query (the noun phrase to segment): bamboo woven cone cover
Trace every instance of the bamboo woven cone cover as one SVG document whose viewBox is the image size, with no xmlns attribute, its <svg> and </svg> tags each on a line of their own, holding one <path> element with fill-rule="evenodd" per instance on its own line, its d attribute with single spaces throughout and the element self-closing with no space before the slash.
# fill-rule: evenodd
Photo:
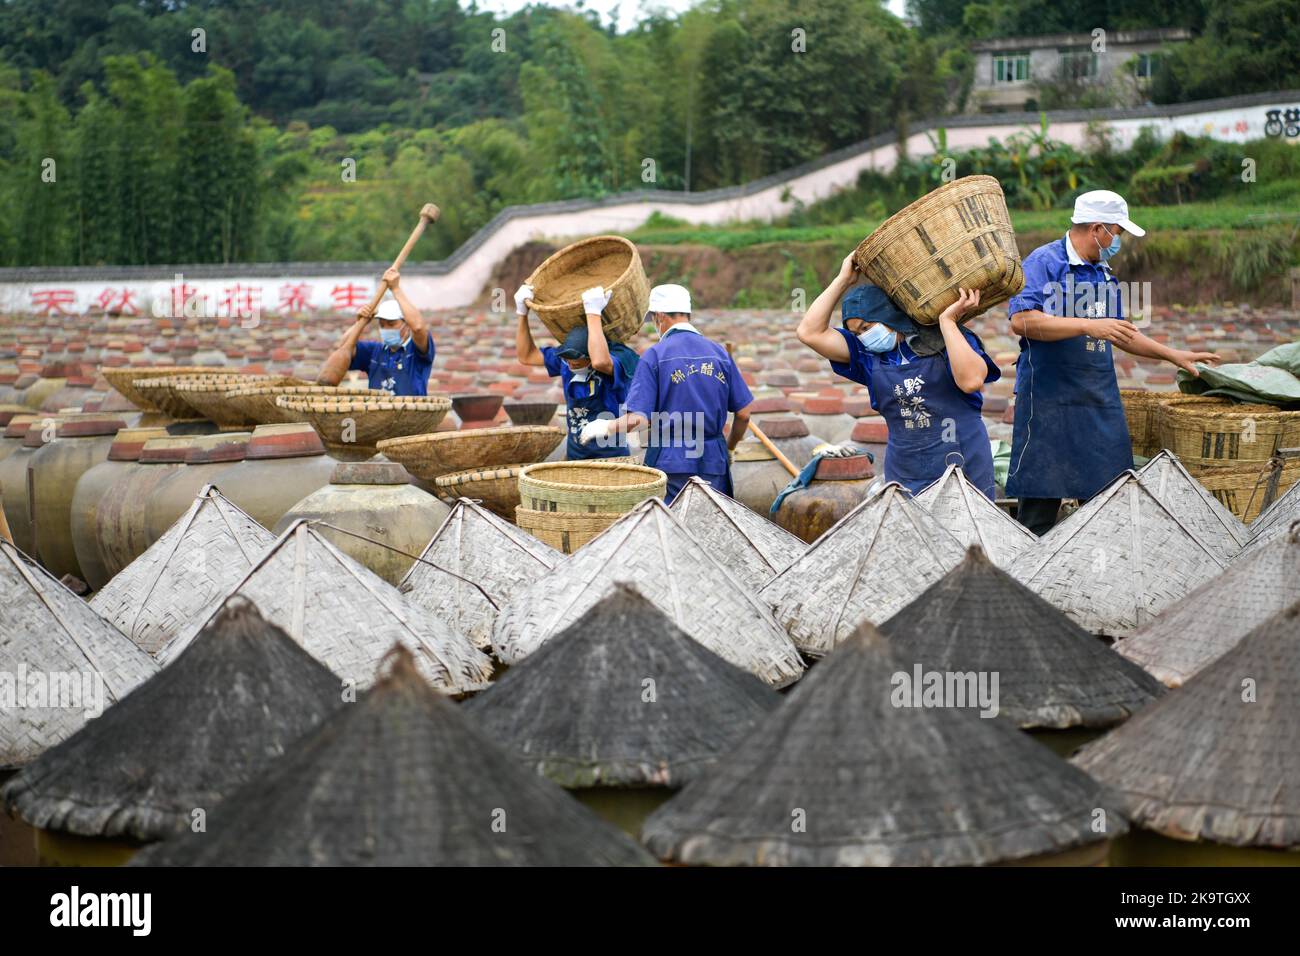
<svg viewBox="0 0 1300 956">
<path fill-rule="evenodd" d="M 228 597 L 239 594 L 253 601 L 266 619 L 280 627 L 339 677 L 361 688 L 371 680 L 382 657 L 396 642 L 412 650 L 421 673 L 435 686 L 459 691 L 476 688 L 488 679 L 493 669 L 490 660 L 461 634 L 407 601 L 399 591 L 334 546 L 306 522 L 297 522 L 284 532 L 240 583 L 213 608 L 196 616 L 157 656 L 161 663 L 168 664 L 194 639 Z"/>
<path fill-rule="evenodd" d="M 279 395 L 276 400 L 278 405 L 287 412 L 313 425 L 324 443 L 336 457 L 365 458 L 374 456 L 378 441 L 396 437 L 432 432 L 451 408 L 450 400 L 443 396 L 332 397 Z"/>
<path fill-rule="evenodd" d="M 407 651 L 399 649 L 369 691 L 334 714 L 208 815 L 207 833 L 187 833 L 142 851 L 130 865 L 329 866 L 642 865 L 652 861 L 635 843 L 550 782 L 520 766 L 514 757 L 488 739 L 455 705 L 427 685 Z"/>
<path fill-rule="evenodd" d="M 398 587 L 408 600 L 460 631 L 478 647 L 489 648 L 498 610 L 518 591 L 537 580 L 563 559 L 562 555 L 486 509 L 466 499 L 459 500 Z"/>
<path fill-rule="evenodd" d="M 581 298 L 584 290 L 599 285 L 611 293 L 610 301 L 602 312 L 602 327 L 611 341 L 625 342 L 638 333 L 648 306 L 650 286 L 636 246 L 622 236 L 599 236 L 579 241 L 556 252 L 537 267 L 526 281 L 533 287 L 533 311 L 557 340 L 562 341 L 569 330 L 585 323 L 585 309 Z"/>
<path fill-rule="evenodd" d="M 1300 605 L 1293 605 L 1254 628 L 1237 645 L 1190 679 L 1185 685 L 1102 738 L 1082 748 L 1072 762 L 1116 791 L 1133 823 L 1176 839 L 1211 841 L 1227 845 L 1297 849 L 1300 845 L 1300 709 Z"/>
<path fill-rule="evenodd" d="M 1247 528 L 1194 478 L 1171 452 L 1162 450 L 1137 472 L 1138 479 L 1194 532 L 1206 544 L 1216 548 L 1225 560 L 1231 559 L 1241 548 L 1248 536 Z"/>
<path fill-rule="evenodd" d="M 1122 635 L 1146 623 L 1198 585 L 1219 573 L 1227 563 L 1218 550 L 1203 542 L 1181 516 L 1171 511 L 1129 470 L 1016 559 L 1008 571 L 1093 634 Z"/>
<path fill-rule="evenodd" d="M 350 389 L 337 386 L 313 385 L 252 385 L 229 390 L 225 394 L 225 402 L 235 412 L 248 421 L 258 425 L 275 424 L 285 424 L 302 421 L 301 417 L 277 405 L 277 399 L 281 396 L 295 397 L 316 396 L 335 396 L 380 398 L 391 397 L 390 392 L 374 389 Z"/>
<path fill-rule="evenodd" d="M 1170 686 L 1178 687 L 1237 644 L 1247 632 L 1300 599 L 1300 524 L 1259 550 L 1230 564 L 1224 572 L 1210 579 L 1115 646 L 1116 650 Z"/>
<path fill-rule="evenodd" d="M 114 367 L 102 366 L 100 371 L 112 387 L 142 412 L 161 411 L 148 394 L 136 387 L 135 382 L 161 377 L 183 374 L 201 374 L 216 371 L 214 367 L 198 366 Z"/>
<path fill-rule="evenodd" d="M 896 660 L 908 672 L 919 663 L 926 670 L 961 673 L 999 673 L 999 713 L 1025 728 L 1107 727 L 1121 722 L 1151 702 L 1164 690 L 1158 681 L 1078 626 L 1061 612 L 993 564 L 976 545 L 971 547 L 962 563 L 881 626 Z"/>
<path fill-rule="evenodd" d="M 89 836 L 159 840 L 190 829 L 194 807 L 211 808 L 258 773 L 290 745 L 343 704 L 340 681 L 279 629 L 263 620 L 251 603 L 237 598 L 222 609 L 195 642 L 174 663 L 149 679 L 121 703 L 42 755 L 3 789 L 3 804 L 15 808 L 31 826 Z"/>
<path fill-rule="evenodd" d="M 464 709 L 491 739 L 513 751 L 525 765 L 565 788 L 606 787 L 681 787 L 731 750 L 782 698 L 750 673 L 731 665 L 680 630 L 662 612 L 630 586 L 619 586 L 568 628 L 508 672 L 488 690 L 465 703 Z"/>
<path fill-rule="evenodd" d="M 903 669 L 873 626 L 866 624 L 821 664 L 738 747 L 644 821 L 641 840 L 658 858 L 684 864 L 737 865 L 967 866 L 1009 862 L 1067 851 L 1120 836 L 1128 829 L 1097 783 L 1002 718 L 981 719 L 976 708 L 895 706 L 896 677 Z M 1105 832 L 1093 831 L 1103 809 Z M 796 814 L 807 823 L 805 829 L 791 826 Z"/>
<path fill-rule="evenodd" d="M 1000 567 L 1007 567 L 1014 558 L 1037 541 L 1036 536 L 995 504 L 970 482 L 960 467 L 949 464 L 941 477 L 917 495 L 914 500 L 922 506 L 963 545 L 978 545 L 986 556 Z"/>
<path fill-rule="evenodd" d="M 1300 521 L 1300 483 L 1297 483 L 1256 518 L 1249 526 L 1249 536 L 1246 544 L 1235 560 L 1244 560 L 1276 538 L 1287 531 L 1296 521 Z"/>
<path fill-rule="evenodd" d="M 895 483 L 890 483 L 855 507 L 759 592 L 801 651 L 811 656 L 822 656 L 855 631 L 863 621 L 882 622 L 962 561 L 963 546 Z"/>
<path fill-rule="evenodd" d="M 271 533 L 227 499 L 210 484 L 201 491 L 185 514 L 159 539 L 92 597 L 90 606 L 150 654 L 155 654 L 206 608 L 237 585 L 276 539 Z"/>
<path fill-rule="evenodd" d="M 729 571 L 726 554 L 716 556 L 699 543 L 658 498 L 649 498 L 555 568 L 522 591 L 500 610 L 494 631 L 493 648 L 498 658 L 509 665 L 520 661 L 570 625 L 622 583 L 632 584 L 686 633 L 733 664 L 780 688 L 798 679 L 805 667 L 793 643 L 773 618 L 768 608 Z"/>
<path fill-rule="evenodd" d="M 0 674 L 7 675 L 0 679 L 0 768 L 22 766 L 80 729 L 99 708 L 115 704 L 158 669 L 153 661 L 140 649 L 101 618 L 80 599 L 12 545 L 0 541 Z M 77 700 L 57 699 L 58 706 L 40 706 L 62 693 L 83 695 Z"/>
<path fill-rule="evenodd" d="M 748 588 L 758 591 L 806 550 L 804 542 L 774 523 L 758 515 L 733 499 L 722 494 L 698 477 L 691 477 L 669 508 L 697 540 L 714 554 L 725 555 L 725 563 Z"/>
<path fill-rule="evenodd" d="M 1024 287 L 1024 275 L 1002 188 L 994 177 L 981 175 L 962 178 L 939 187 L 889 218 L 859 245 L 853 256 L 861 272 L 911 317 L 922 324 L 934 325 L 942 311 L 958 299 L 958 288 L 975 288 L 981 291 L 979 307 L 963 315 L 962 322 L 1010 299 Z"/>
</svg>

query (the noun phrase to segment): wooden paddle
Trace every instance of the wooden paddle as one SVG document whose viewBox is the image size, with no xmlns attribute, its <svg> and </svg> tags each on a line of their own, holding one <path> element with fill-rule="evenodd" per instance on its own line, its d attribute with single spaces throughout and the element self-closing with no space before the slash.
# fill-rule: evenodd
<svg viewBox="0 0 1300 956">
<path fill-rule="evenodd" d="M 760 442 L 793 477 L 797 477 L 800 471 L 792 463 L 774 444 L 765 434 L 755 421 L 751 418 L 747 429 L 758 438 Z M 728 354 L 734 358 L 733 344 L 729 341 L 724 344 Z"/>
<path fill-rule="evenodd" d="M 421 209 L 419 222 L 412 231 L 405 244 L 392 264 L 392 268 L 400 270 L 429 223 L 436 222 L 440 216 L 440 210 L 438 206 L 428 202 Z M 382 278 L 368 307 L 371 312 L 375 310 L 388 289 L 388 282 Z M 358 318 L 362 316 L 362 311 L 358 311 Z"/>
</svg>

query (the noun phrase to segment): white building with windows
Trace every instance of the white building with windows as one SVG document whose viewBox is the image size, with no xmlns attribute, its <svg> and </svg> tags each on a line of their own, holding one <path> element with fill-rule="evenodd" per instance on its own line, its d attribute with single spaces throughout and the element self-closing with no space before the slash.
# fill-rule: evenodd
<svg viewBox="0 0 1300 956">
<path fill-rule="evenodd" d="M 1163 47 L 1191 39 L 1192 33 L 1183 27 L 1128 31 L 1094 31 L 1090 33 L 1004 38 L 976 42 L 971 46 L 976 62 L 970 101 L 970 112 L 1032 111 L 1039 109 L 1040 84 L 1068 82 L 1103 85 L 1123 81 L 1126 89 L 1142 91 L 1159 68 L 1160 52 Z"/>
</svg>

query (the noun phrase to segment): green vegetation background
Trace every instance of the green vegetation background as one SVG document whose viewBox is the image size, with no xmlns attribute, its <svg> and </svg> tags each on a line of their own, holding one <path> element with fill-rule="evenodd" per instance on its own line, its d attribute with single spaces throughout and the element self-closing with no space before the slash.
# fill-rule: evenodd
<svg viewBox="0 0 1300 956">
<path fill-rule="evenodd" d="M 101 0 L 10 0 L 0 5 L 0 244 L 0 265 L 384 259 L 401 244 L 421 203 L 438 201 L 444 218 L 420 245 L 420 258 L 441 259 L 507 205 L 614 193 L 630 189 L 697 190 L 745 182 L 919 119 L 963 109 L 971 81 L 970 40 L 988 36 L 1179 25 L 1199 31 L 1196 41 L 1169 50 L 1152 93 L 1160 102 L 1300 86 L 1300 26 L 1291 0 L 1098 2 L 910 0 L 916 28 L 906 27 L 875 0 L 707 0 L 681 16 L 650 15 L 623 35 L 595 16 L 537 6 L 503 17 L 445 0 L 237 0 L 105 2 Z M 1121 154 L 1101 137 L 1082 152 L 1055 143 L 1046 129 L 1028 129 L 1017 138 L 954 156 L 958 176 L 983 171 L 1001 178 L 1020 227 L 1032 229 L 1086 187 L 1127 188 L 1150 222 L 1169 229 L 1259 227 L 1265 263 L 1295 255 L 1278 214 L 1297 210 L 1297 153 L 1274 141 L 1235 147 L 1189 139 L 1161 146 L 1148 137 Z M 857 241 L 879 220 L 940 182 L 941 168 L 920 159 L 771 225 L 699 230 L 652 222 L 638 237 L 648 242 L 696 242 L 725 248 L 769 242 Z M 1257 161 L 1256 181 L 1242 182 L 1242 157 Z M 790 52 L 795 30 L 804 30 L 807 53 Z"/>
</svg>

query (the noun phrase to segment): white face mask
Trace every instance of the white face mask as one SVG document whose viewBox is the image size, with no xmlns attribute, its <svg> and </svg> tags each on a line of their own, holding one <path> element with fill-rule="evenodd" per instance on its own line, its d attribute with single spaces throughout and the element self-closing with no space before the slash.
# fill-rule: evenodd
<svg viewBox="0 0 1300 956">
<path fill-rule="evenodd" d="M 582 382 L 589 380 L 592 374 L 593 370 L 591 366 L 587 366 L 576 370 L 571 369 L 572 376 L 572 380 Z"/>
<path fill-rule="evenodd" d="M 870 352 L 879 353 L 888 351 L 894 347 L 896 340 L 896 332 L 883 324 L 877 324 L 858 334 L 857 338 Z"/>
</svg>

